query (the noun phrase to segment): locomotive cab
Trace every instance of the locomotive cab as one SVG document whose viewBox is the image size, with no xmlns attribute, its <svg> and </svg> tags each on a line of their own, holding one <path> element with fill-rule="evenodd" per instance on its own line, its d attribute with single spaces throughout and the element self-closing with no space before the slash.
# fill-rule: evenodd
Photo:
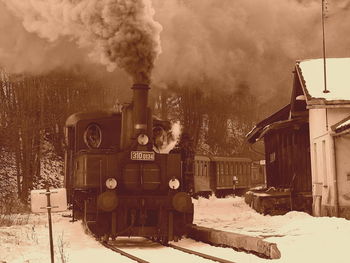
<svg viewBox="0 0 350 263">
<path fill-rule="evenodd" d="M 168 122 L 154 119 L 150 110 L 147 106 L 147 94 L 149 86 L 141 84 L 133 85 L 134 94 L 133 102 L 127 106 L 123 108 L 122 112 L 95 112 L 74 114 L 67 119 L 66 126 L 66 140 L 67 144 L 65 182 L 68 194 L 68 198 L 73 208 L 73 216 L 83 219 L 97 236 L 142 236 L 155 238 L 164 242 L 181 237 L 185 232 L 185 225 L 193 222 L 193 205 L 190 197 L 184 190 L 181 166 L 181 155 L 176 153 L 168 154 L 158 154 L 159 143 L 165 138 L 160 138 L 170 127 Z"/>
<path fill-rule="evenodd" d="M 68 197 L 68 201 L 72 204 L 74 197 L 73 198 L 74 190 L 89 191 L 99 187 L 99 183 L 103 176 L 107 177 L 113 170 L 113 165 L 115 162 L 113 157 L 120 149 L 120 140 L 118 140 L 118 133 L 120 137 L 120 131 L 121 117 L 121 113 L 97 111 L 99 112 L 77 113 L 72 115 L 67 119 L 65 128 L 66 142 L 65 169 L 65 185 L 67 189 Z"/>
</svg>

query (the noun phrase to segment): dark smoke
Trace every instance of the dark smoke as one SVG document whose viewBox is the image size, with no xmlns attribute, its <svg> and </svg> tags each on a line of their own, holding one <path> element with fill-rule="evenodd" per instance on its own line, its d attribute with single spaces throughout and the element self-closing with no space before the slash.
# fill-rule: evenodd
<svg viewBox="0 0 350 263">
<path fill-rule="evenodd" d="M 46 46 L 50 51 L 54 50 L 64 55 L 63 48 L 69 52 L 69 47 L 76 45 L 82 50 L 77 53 L 85 51 L 93 61 L 99 62 L 105 65 L 110 72 L 118 67 L 122 68 L 132 77 L 134 82 L 150 82 L 151 72 L 154 66 L 154 62 L 160 51 L 159 35 L 161 30 L 161 25 L 153 20 L 154 11 L 149 0 L 90 0 L 72 1 L 66 0 L 50 1 L 34 0 L 30 1 L 2 0 L 3 4 L 8 8 L 0 8 L 7 17 L 2 22 L 15 21 L 18 26 L 20 20 L 25 30 L 38 36 L 46 41 Z M 37 49 L 43 41 L 34 37 L 33 41 L 29 38 L 29 45 L 33 44 L 34 48 L 18 49 L 23 52 L 28 52 L 34 56 L 38 55 Z M 10 61 L 20 59 L 20 54 L 13 54 L 6 64 L 18 65 L 17 61 Z M 31 38 L 29 34 L 25 34 L 22 28 L 18 28 L 18 37 Z M 13 15 L 17 16 L 17 20 L 13 19 Z M 59 62 L 63 64 L 67 61 L 63 60 Z M 11 10 L 12 14 L 5 14 Z M 43 68 L 47 67 L 42 63 Z"/>
<path fill-rule="evenodd" d="M 209 79 L 214 81 L 216 89 L 234 89 L 240 83 L 247 83 L 253 92 L 265 100 L 274 95 L 283 99 L 282 104 L 288 103 L 292 82 L 292 72 L 295 60 L 322 57 L 321 1 L 299 0 L 285 0 L 281 1 L 271 0 L 192 0 L 188 1 L 172 0 L 154 0 L 153 4 L 156 11 L 155 19 L 161 23 L 164 29 L 161 36 L 162 44 L 162 53 L 157 61 L 154 77 L 160 83 L 170 83 L 174 81 L 184 84 L 191 83 L 195 80 Z M 327 55 L 345 57 L 350 55 L 350 31 L 349 26 L 350 14 L 348 6 L 348 0 L 338 1 L 329 0 L 327 24 Z"/>
<path fill-rule="evenodd" d="M 135 82 L 149 82 L 151 72 L 154 65 L 153 79 L 160 87 L 175 82 L 179 84 L 210 82 L 215 84 L 217 89 L 233 89 L 241 83 L 247 83 L 253 92 L 265 99 L 277 94 L 287 101 L 292 84 L 291 71 L 296 60 L 322 57 L 321 4 L 320 0 L 157 0 L 152 1 L 153 11 L 150 0 L 67 0 L 45 1 L 0 0 L 0 26 L 2 34 L 0 41 L 0 65 L 13 72 L 41 73 L 58 68 L 69 68 L 77 64 L 83 66 L 88 65 L 93 73 L 92 61 L 102 63 L 110 70 L 122 68 L 130 74 Z M 348 0 L 328 0 L 328 7 L 326 25 L 327 55 L 331 57 L 350 57 L 350 36 L 349 31 L 350 9 Z M 155 60 L 160 52 L 160 37 L 162 41 L 162 54 Z M 161 24 L 164 29 L 160 35 Z"/>
</svg>

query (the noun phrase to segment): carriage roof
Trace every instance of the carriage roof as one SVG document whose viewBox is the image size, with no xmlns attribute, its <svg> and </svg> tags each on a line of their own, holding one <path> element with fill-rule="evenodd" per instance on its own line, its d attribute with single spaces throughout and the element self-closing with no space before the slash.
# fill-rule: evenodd
<svg viewBox="0 0 350 263">
<path fill-rule="evenodd" d="M 253 161 L 249 158 L 241 157 L 217 157 L 202 155 L 195 155 L 195 160 L 204 161 L 222 162 L 251 162 Z"/>
<path fill-rule="evenodd" d="M 198 161 L 211 161 L 211 158 L 209 156 L 199 155 L 195 155 L 195 160 Z"/>
<path fill-rule="evenodd" d="M 240 157 L 212 157 L 211 160 L 217 162 L 251 162 L 252 160 L 250 158 Z"/>
</svg>

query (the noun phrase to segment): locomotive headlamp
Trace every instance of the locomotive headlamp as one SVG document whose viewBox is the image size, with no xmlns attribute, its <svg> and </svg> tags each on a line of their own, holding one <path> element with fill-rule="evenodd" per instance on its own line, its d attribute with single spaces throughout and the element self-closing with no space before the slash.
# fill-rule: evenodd
<svg viewBox="0 0 350 263">
<path fill-rule="evenodd" d="M 139 134 L 137 138 L 138 143 L 141 145 L 146 145 L 149 141 L 149 139 L 147 135 L 143 134 Z"/>
<path fill-rule="evenodd" d="M 169 180 L 169 186 L 170 188 L 175 190 L 179 188 L 180 184 L 179 180 L 175 178 L 173 178 Z"/>
<path fill-rule="evenodd" d="M 117 182 L 115 178 L 108 178 L 106 181 L 106 187 L 109 189 L 115 189 L 117 186 Z"/>
</svg>

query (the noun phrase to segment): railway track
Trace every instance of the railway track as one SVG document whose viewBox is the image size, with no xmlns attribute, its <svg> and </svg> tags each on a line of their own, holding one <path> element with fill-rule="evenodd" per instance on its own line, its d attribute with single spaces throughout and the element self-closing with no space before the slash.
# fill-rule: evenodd
<svg viewBox="0 0 350 263">
<path fill-rule="evenodd" d="M 155 244 L 158 246 L 154 251 L 158 251 L 159 247 L 170 248 L 191 255 L 200 257 L 209 261 L 223 263 L 237 263 L 232 261 L 231 261 L 221 258 L 189 249 L 172 244 L 164 245 L 163 245 L 159 243 L 146 239 L 144 240 L 148 243 L 146 245 L 151 247 L 151 246 Z M 149 261 L 139 257 L 126 251 L 118 245 L 116 241 L 110 241 L 106 242 L 100 242 L 101 244 L 107 248 L 112 250 L 130 259 L 140 263 L 152 263 L 152 261 Z M 151 250 L 150 253 L 154 253 Z"/>
<path fill-rule="evenodd" d="M 166 245 L 160 243 L 152 240 L 144 238 L 143 246 L 150 247 L 148 248 L 154 247 L 155 251 L 161 247 L 166 248 L 170 248 L 178 251 L 205 259 L 213 262 L 226 263 L 237 263 L 232 261 L 221 258 L 193 250 L 175 245 L 170 243 Z M 123 256 L 128 258 L 136 262 L 141 263 L 154 263 L 151 261 L 149 261 L 135 255 L 126 251 L 128 249 L 123 249 L 123 245 L 118 244 L 117 240 L 111 241 L 112 240 L 104 241 L 98 239 L 88 226 L 84 222 L 83 225 L 86 233 L 94 237 L 100 244 L 109 249 L 122 255 Z M 137 244 L 134 244 L 134 247 L 137 247 Z M 129 237 L 124 239 L 130 239 Z"/>
<path fill-rule="evenodd" d="M 206 254 L 196 251 L 182 247 L 171 244 L 168 244 L 168 246 L 174 249 L 179 250 L 186 253 L 191 254 L 207 259 L 221 263 L 237 263 L 235 262 L 220 258 L 207 254 Z"/>
<path fill-rule="evenodd" d="M 147 261 L 143 259 L 129 253 L 117 247 L 116 245 L 110 244 L 107 242 L 100 242 L 103 246 L 116 252 L 130 259 L 140 263 L 152 263 L 149 261 Z"/>
</svg>

